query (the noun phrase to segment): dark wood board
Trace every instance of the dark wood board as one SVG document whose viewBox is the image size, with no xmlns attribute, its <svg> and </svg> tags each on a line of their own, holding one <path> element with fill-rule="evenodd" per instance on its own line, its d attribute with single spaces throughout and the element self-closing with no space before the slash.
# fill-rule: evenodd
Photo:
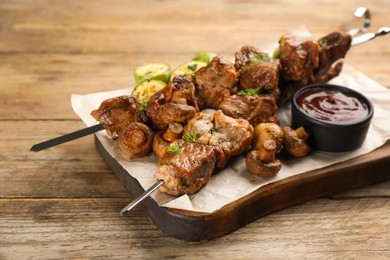
<svg viewBox="0 0 390 260">
<path fill-rule="evenodd" d="M 160 207 L 150 196 L 141 205 L 142 209 L 155 225 L 169 236 L 182 240 L 191 241 L 211 240 L 226 235 L 263 216 L 273 212 L 296 204 L 382 181 L 390 178 L 390 141 L 386 144 L 370 153 L 336 164 L 290 177 L 268 184 L 245 196 L 211 213 L 203 213 Z M 136 179 L 131 176 L 108 152 L 95 135 L 95 142 L 97 150 L 113 171 L 119 180 L 133 198 L 137 197 L 145 191 Z"/>
</svg>

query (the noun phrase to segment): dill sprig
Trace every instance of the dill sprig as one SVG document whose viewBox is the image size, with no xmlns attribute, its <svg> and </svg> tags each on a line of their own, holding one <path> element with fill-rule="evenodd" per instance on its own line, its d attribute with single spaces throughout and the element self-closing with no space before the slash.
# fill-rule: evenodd
<svg viewBox="0 0 390 260">
<path fill-rule="evenodd" d="M 322 48 L 327 47 L 327 43 L 326 39 L 321 39 L 317 41 L 320 46 L 320 48 Z"/>
<path fill-rule="evenodd" d="M 172 144 L 165 150 L 169 152 L 174 152 L 178 153 L 182 152 L 182 148 L 177 144 Z"/>
<path fill-rule="evenodd" d="M 140 111 L 138 112 L 141 112 L 145 110 L 146 110 L 148 101 L 144 99 L 143 98 L 140 102 L 140 106 L 141 105 L 138 110 Z"/>
<path fill-rule="evenodd" d="M 241 96 L 249 96 L 259 94 L 262 90 L 262 88 L 260 87 L 256 88 L 252 88 L 248 89 L 240 90 L 237 94 Z"/>
<path fill-rule="evenodd" d="M 196 131 L 192 131 L 188 133 L 186 133 L 186 134 L 182 136 L 182 139 L 188 142 L 196 142 L 198 141 L 197 137 L 197 133 Z"/>
</svg>

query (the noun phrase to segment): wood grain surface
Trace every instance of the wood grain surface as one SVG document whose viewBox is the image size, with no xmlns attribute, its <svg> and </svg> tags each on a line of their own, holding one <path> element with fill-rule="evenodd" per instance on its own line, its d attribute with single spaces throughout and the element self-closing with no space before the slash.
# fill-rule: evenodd
<svg viewBox="0 0 390 260">
<path fill-rule="evenodd" d="M 70 95 L 112 90 L 134 86 L 132 72 L 136 66 L 155 61 L 167 62 L 173 67 L 190 59 L 200 51 L 212 51 L 230 58 L 244 44 L 260 46 L 265 42 L 276 41 L 282 34 L 303 24 L 317 37 L 338 29 L 344 29 L 354 23 L 353 12 L 359 6 L 367 6 L 372 12 L 372 29 L 390 25 L 390 3 L 386 0 L 360 1 L 310 0 L 292 1 L 219 0 L 215 1 L 153 0 L 138 1 L 132 0 L 70 1 L 52 0 L 1 0 L 0 5 L 0 217 L 0 259 L 75 259 L 170 258 L 299 259 L 390 259 L 390 181 L 384 182 L 293 206 L 261 218 L 228 235 L 215 240 L 196 243 L 184 242 L 167 236 L 150 222 L 139 208 L 126 217 L 119 217 L 119 211 L 132 199 L 97 152 L 92 136 L 36 153 L 29 152 L 31 145 L 84 127 L 71 108 Z M 347 63 L 390 89 L 390 35 L 359 46 L 353 47 L 347 55 Z"/>
</svg>

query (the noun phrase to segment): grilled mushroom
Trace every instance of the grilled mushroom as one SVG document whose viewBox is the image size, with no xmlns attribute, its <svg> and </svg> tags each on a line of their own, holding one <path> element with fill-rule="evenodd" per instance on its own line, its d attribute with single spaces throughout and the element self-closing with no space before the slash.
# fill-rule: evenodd
<svg viewBox="0 0 390 260">
<path fill-rule="evenodd" d="M 150 128 L 146 125 L 142 123 L 137 122 L 130 123 L 120 131 L 117 142 L 119 147 L 124 154 L 130 158 L 141 157 L 147 155 L 151 151 L 153 139 L 154 134 Z"/>
<path fill-rule="evenodd" d="M 282 130 L 284 134 L 284 143 L 283 141 L 284 146 L 287 151 L 287 152 L 296 157 L 303 157 L 309 153 L 310 149 L 309 145 L 306 142 L 309 136 L 309 132 L 308 132 L 302 127 L 300 127 L 295 130 L 288 126 L 284 126 Z"/>
</svg>

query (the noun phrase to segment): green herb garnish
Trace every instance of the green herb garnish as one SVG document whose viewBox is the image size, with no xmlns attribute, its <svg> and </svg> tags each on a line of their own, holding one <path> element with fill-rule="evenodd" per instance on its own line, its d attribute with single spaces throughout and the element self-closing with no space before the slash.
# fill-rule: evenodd
<svg viewBox="0 0 390 260">
<path fill-rule="evenodd" d="M 275 50 L 273 54 L 273 59 L 280 59 L 281 58 L 280 47 L 278 46 Z"/>
<path fill-rule="evenodd" d="M 248 89 L 240 90 L 237 94 L 241 96 L 249 96 L 259 94 L 262 90 L 262 88 L 260 87 L 256 88 L 252 88 Z"/>
<path fill-rule="evenodd" d="M 256 65 L 266 62 L 268 62 L 270 59 L 269 55 L 266 53 L 260 53 L 255 55 L 249 56 L 249 60 L 250 60 L 252 64 L 250 65 Z"/>
<path fill-rule="evenodd" d="M 144 99 L 143 98 L 140 102 L 141 105 L 138 110 L 140 112 L 144 111 L 147 107 L 147 103 L 149 102 Z"/>
<path fill-rule="evenodd" d="M 218 130 L 214 127 L 213 126 L 210 130 L 212 134 L 213 133 L 217 131 Z"/>
<path fill-rule="evenodd" d="M 327 46 L 327 41 L 325 39 L 321 39 L 319 40 L 318 41 L 319 46 L 320 44 L 320 48 L 323 48 Z"/>
<path fill-rule="evenodd" d="M 247 57 L 249 62 L 248 64 L 242 67 L 243 72 L 244 71 L 247 71 L 251 69 L 252 66 L 254 66 L 267 62 L 269 62 L 271 58 L 270 57 L 267 53 L 259 53 L 257 54 L 253 53 L 249 53 Z"/>
<path fill-rule="evenodd" d="M 174 165 L 174 163 L 172 162 L 165 162 L 164 165 Z"/>
<path fill-rule="evenodd" d="M 176 144 L 172 144 L 165 150 L 169 152 L 174 152 L 178 153 L 182 152 L 182 150 L 180 146 Z"/>
<path fill-rule="evenodd" d="M 234 172 L 238 173 L 239 169 L 236 167 L 232 166 L 231 168 Z"/>
<path fill-rule="evenodd" d="M 197 132 L 195 131 L 191 131 L 191 132 L 184 135 L 183 135 L 182 139 L 188 142 L 197 142 L 198 138 L 197 140 Z"/>
<path fill-rule="evenodd" d="M 187 65 L 187 68 L 192 71 L 196 71 L 197 67 L 197 64 L 192 64 L 194 65 Z"/>
</svg>

